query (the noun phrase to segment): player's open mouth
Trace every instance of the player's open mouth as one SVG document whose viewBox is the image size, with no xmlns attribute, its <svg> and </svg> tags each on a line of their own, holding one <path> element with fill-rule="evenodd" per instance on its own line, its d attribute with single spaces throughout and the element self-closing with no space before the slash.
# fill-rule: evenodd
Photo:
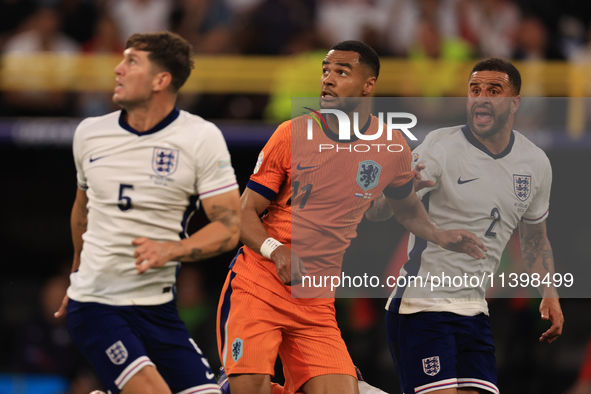
<svg viewBox="0 0 591 394">
<path fill-rule="evenodd" d="M 332 93 L 328 91 L 322 91 L 321 94 L 321 98 L 326 99 L 333 99 L 337 97 L 337 95 Z"/>
<path fill-rule="evenodd" d="M 491 112 L 485 109 L 477 109 L 474 113 L 474 119 L 475 123 L 484 125 L 485 124 L 492 122 L 494 120 Z"/>
</svg>

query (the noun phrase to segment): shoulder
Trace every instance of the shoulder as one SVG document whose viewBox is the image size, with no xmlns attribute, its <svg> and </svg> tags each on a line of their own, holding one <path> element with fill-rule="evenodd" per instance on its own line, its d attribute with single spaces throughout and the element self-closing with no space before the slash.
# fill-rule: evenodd
<svg viewBox="0 0 591 394">
<path fill-rule="evenodd" d="M 543 166 L 550 166 L 550 162 L 545 152 L 528 139 L 522 134 L 515 130 L 513 130 L 515 137 L 514 148 L 520 156 L 522 156 L 529 161 Z"/>
<path fill-rule="evenodd" d="M 208 121 L 197 115 L 181 110 L 178 121 L 180 127 L 185 128 L 196 135 L 203 135 L 205 136 L 213 134 L 221 134 L 221 130 L 212 122 Z"/>
<path fill-rule="evenodd" d="M 76 134 L 78 135 L 82 134 L 96 130 L 107 128 L 116 127 L 118 124 L 118 122 L 121 111 L 116 111 L 102 116 L 86 118 L 80 122 L 76 129 Z"/>
<path fill-rule="evenodd" d="M 431 146 L 437 144 L 437 143 L 455 139 L 461 134 L 461 130 L 463 126 L 454 126 L 452 127 L 440 128 L 432 131 L 428 133 L 421 145 L 425 144 L 427 146 Z"/>
</svg>

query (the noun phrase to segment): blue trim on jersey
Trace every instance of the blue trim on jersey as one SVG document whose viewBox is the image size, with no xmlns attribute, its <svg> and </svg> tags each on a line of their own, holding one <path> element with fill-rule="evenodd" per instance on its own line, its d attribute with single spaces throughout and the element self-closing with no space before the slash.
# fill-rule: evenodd
<svg viewBox="0 0 591 394">
<path fill-rule="evenodd" d="M 172 111 L 162 120 L 152 128 L 144 132 L 140 132 L 131 127 L 128 123 L 124 118 L 125 110 L 121 111 L 119 119 L 119 125 L 124 129 L 136 135 L 140 136 L 152 134 L 161 130 L 170 125 L 173 121 L 177 119 L 180 114 L 179 108 L 174 107 Z"/>
<path fill-rule="evenodd" d="M 271 189 L 252 180 L 249 180 L 249 181 L 246 186 L 248 188 L 256 192 L 270 201 L 272 201 L 276 198 L 277 194 L 277 193 L 272 190 Z"/>
<path fill-rule="evenodd" d="M 182 230 L 179 234 L 180 239 L 185 239 L 189 237 L 187 232 L 188 228 L 188 224 L 192 216 L 197 209 L 199 199 L 199 195 L 192 195 L 189 200 L 189 203 L 183 215 L 181 223 Z"/>
<path fill-rule="evenodd" d="M 501 153 L 497 154 L 492 153 L 486 146 L 475 137 L 473 133 L 470 129 L 468 125 L 466 125 L 460 129 L 468 141 L 474 146 L 488 155 L 492 158 L 496 160 L 504 157 L 508 155 L 511 151 L 515 141 L 515 132 L 511 131 L 510 139 L 509 143 L 505 149 Z"/>
<path fill-rule="evenodd" d="M 244 254 L 243 247 L 240 247 L 237 253 L 231 262 L 228 268 L 231 270 L 234 266 L 237 259 L 239 255 L 243 255 Z"/>
<path fill-rule="evenodd" d="M 219 324 L 220 330 L 221 345 L 220 350 L 224 349 L 226 338 L 226 326 L 230 311 L 231 303 L 231 296 L 233 291 L 232 286 L 232 281 L 235 277 L 236 273 L 230 270 L 230 277 L 228 286 L 224 295 L 224 299 L 221 307 L 220 314 L 220 320 Z M 241 253 L 242 249 L 238 252 Z"/>
<path fill-rule="evenodd" d="M 337 131 L 336 133 L 330 129 L 326 130 L 322 128 L 323 131 L 327 137 L 328 138 L 334 141 L 344 143 L 350 143 L 355 142 L 359 140 L 359 138 L 354 134 L 350 136 L 350 140 L 340 140 L 339 138 L 339 134 Z M 369 114 L 368 119 L 363 127 L 359 130 L 360 134 L 365 134 L 369 128 L 369 127 L 371 123 L 371 114 L 370 116 Z"/>
<path fill-rule="evenodd" d="M 407 272 L 406 276 L 415 276 L 418 274 L 421 264 L 421 259 L 423 251 L 427 248 L 427 242 L 425 239 L 415 236 L 415 242 L 413 248 L 409 254 L 409 259 L 403 266 Z M 401 299 L 407 286 L 402 287 L 398 286 L 394 295 L 394 299 Z M 423 197 L 422 201 L 424 205 L 427 212 L 429 212 L 429 206 L 430 192 Z M 391 302 L 389 311 L 393 309 L 395 302 Z"/>
<path fill-rule="evenodd" d="M 414 176 L 406 184 L 399 186 L 395 187 L 389 186 L 386 187 L 383 192 L 386 197 L 396 200 L 401 200 L 407 197 L 412 192 L 413 188 L 413 182 Z"/>
</svg>

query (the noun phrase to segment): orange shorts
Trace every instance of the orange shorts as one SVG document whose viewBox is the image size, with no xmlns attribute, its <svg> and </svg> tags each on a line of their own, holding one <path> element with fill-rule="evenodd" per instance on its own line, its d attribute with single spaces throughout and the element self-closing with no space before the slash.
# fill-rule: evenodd
<svg viewBox="0 0 591 394">
<path fill-rule="evenodd" d="M 220 359 L 228 375 L 237 374 L 265 374 L 274 375 L 274 366 L 278 353 L 282 361 L 286 380 L 284 393 L 294 393 L 311 378 L 328 374 L 344 374 L 356 377 L 355 368 L 336 322 L 334 304 L 318 305 L 298 305 L 230 271 L 223 288 L 218 308 L 217 321 L 217 340 Z"/>
</svg>

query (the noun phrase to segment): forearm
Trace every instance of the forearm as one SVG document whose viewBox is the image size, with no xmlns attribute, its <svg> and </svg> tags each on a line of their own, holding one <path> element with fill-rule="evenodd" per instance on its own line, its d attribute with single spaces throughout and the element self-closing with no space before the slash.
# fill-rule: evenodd
<svg viewBox="0 0 591 394">
<path fill-rule="evenodd" d="M 383 221 L 388 219 L 393 216 L 393 212 L 385 197 L 383 193 L 381 193 L 376 199 L 373 207 L 368 210 L 365 214 L 366 218 L 371 221 Z"/>
<path fill-rule="evenodd" d="M 236 225 L 235 229 L 229 228 L 219 221 L 215 221 L 208 224 L 192 235 L 188 238 L 180 241 L 170 243 L 171 249 L 171 261 L 193 262 L 210 258 L 231 250 L 237 245 L 239 237 L 239 232 Z"/>
<path fill-rule="evenodd" d="M 170 260 L 186 262 L 198 261 L 213 257 L 220 254 L 231 250 L 237 245 L 240 235 L 240 228 L 241 212 L 238 191 L 233 191 L 217 197 L 203 201 L 204 209 L 210 221 L 210 223 L 186 239 L 173 243 L 173 250 L 170 251 L 171 256 Z"/>
<path fill-rule="evenodd" d="M 399 223 L 401 223 L 405 228 L 416 236 L 424 239 L 433 243 L 438 244 L 437 233 L 443 231 L 432 218 L 428 214 L 423 205 L 418 198 L 415 198 L 410 205 L 406 205 L 405 207 L 399 207 L 392 203 L 392 200 L 389 200 L 391 206 L 394 212 L 394 215 Z"/>
<path fill-rule="evenodd" d="M 245 245 L 256 253 L 261 254 L 260 249 L 262 243 L 270 236 L 263 225 L 257 213 L 254 209 L 250 210 L 246 209 L 243 212 L 243 219 L 241 222 L 241 232 L 240 239 Z"/>
<path fill-rule="evenodd" d="M 87 231 L 88 213 L 85 202 L 82 202 L 77 199 L 73 205 L 70 224 L 71 224 L 71 229 L 74 252 L 72 268 L 71 272 L 74 272 L 79 269 L 81 252 L 83 247 L 83 240 L 82 235 Z"/>
<path fill-rule="evenodd" d="M 545 277 L 552 278 L 555 272 L 553 255 L 550 243 L 546 235 L 545 228 L 538 227 L 534 227 L 527 231 L 521 226 L 520 231 L 521 251 L 526 271 L 531 275 L 538 274 L 542 282 Z M 543 297 L 556 298 L 558 297 L 555 287 L 551 284 L 553 280 L 545 280 L 546 284 L 542 284 L 538 289 Z"/>
</svg>

